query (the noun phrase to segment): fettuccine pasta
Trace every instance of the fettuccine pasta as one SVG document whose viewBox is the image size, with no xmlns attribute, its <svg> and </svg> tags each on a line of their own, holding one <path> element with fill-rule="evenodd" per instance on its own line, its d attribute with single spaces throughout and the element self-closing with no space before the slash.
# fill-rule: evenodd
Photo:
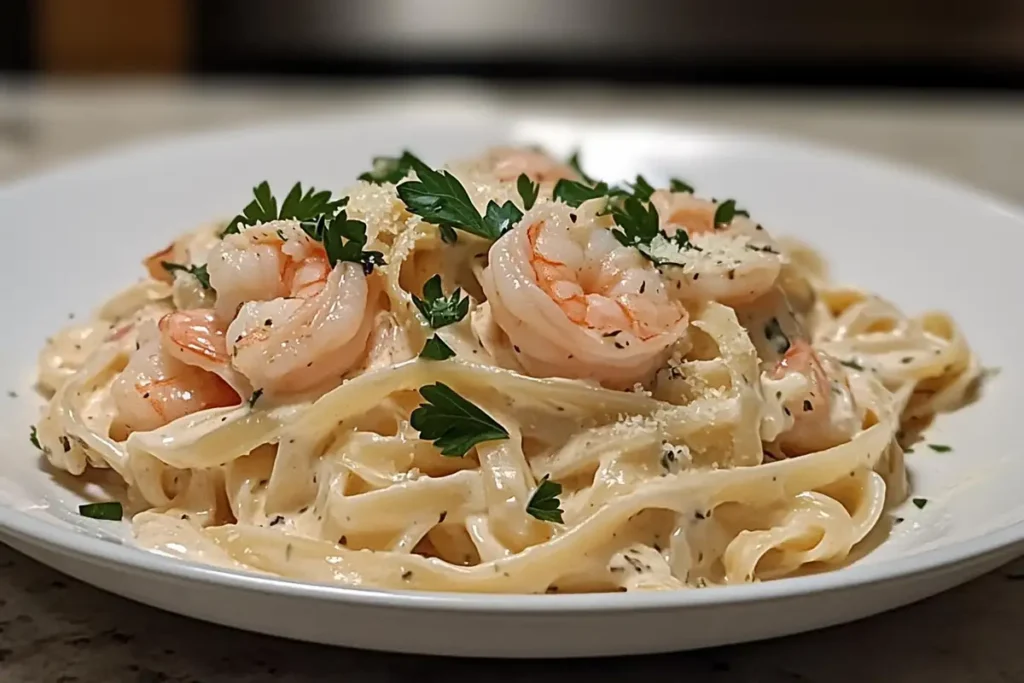
<svg viewBox="0 0 1024 683">
<path fill-rule="evenodd" d="M 49 398 L 34 437 L 51 464 L 78 476 L 90 468 L 111 468 L 123 479 L 134 531 L 143 548 L 234 569 L 346 586 L 495 593 L 593 592 L 696 588 L 785 577 L 809 568 L 838 567 L 908 492 L 902 453 L 912 434 L 937 413 L 967 402 L 983 372 L 953 320 L 938 312 L 909 318 L 881 297 L 830 283 L 822 260 L 804 245 L 776 240 L 733 201 L 702 199 L 680 180 L 658 190 L 641 178 L 621 188 L 600 183 L 537 150 L 501 148 L 437 171 L 411 155 L 376 160 L 373 169 L 340 196 L 297 186 L 279 202 L 264 183 L 238 217 L 191 231 L 145 261 L 149 277 L 104 303 L 91 320 L 60 331 L 40 356 L 39 383 Z"/>
</svg>

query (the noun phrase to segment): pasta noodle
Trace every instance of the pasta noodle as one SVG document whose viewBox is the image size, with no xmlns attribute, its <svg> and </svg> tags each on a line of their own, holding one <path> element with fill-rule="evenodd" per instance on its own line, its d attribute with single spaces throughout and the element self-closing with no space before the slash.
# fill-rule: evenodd
<svg viewBox="0 0 1024 683">
<path fill-rule="evenodd" d="M 801 243 L 776 240 L 732 201 L 705 201 L 678 180 L 658 191 L 641 178 L 626 188 L 603 185 L 536 150 L 499 148 L 439 172 L 410 155 L 382 159 L 339 199 L 297 185 L 279 205 L 264 183 L 240 217 L 188 233 L 145 261 L 150 277 L 110 299 L 90 321 L 58 332 L 39 356 L 39 384 L 49 399 L 36 431 L 39 446 L 53 465 L 78 476 L 90 468 L 111 468 L 124 480 L 137 541 L 156 552 L 234 569 L 350 586 L 441 591 L 528 593 L 683 589 L 774 579 L 812 568 L 838 567 L 907 493 L 903 449 L 934 414 L 968 402 L 984 373 L 952 319 L 938 312 L 909 318 L 879 296 L 831 283 L 821 258 Z"/>
</svg>

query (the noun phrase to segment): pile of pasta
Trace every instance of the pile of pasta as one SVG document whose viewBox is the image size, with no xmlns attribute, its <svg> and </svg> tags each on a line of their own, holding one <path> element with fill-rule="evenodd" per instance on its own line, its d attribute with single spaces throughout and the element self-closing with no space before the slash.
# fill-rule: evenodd
<svg viewBox="0 0 1024 683">
<path fill-rule="evenodd" d="M 37 431 L 39 444 L 53 465 L 79 476 L 91 468 L 111 469 L 124 480 L 135 533 L 141 546 L 183 559 L 308 581 L 392 589 L 506 593 L 585 592 L 692 588 L 778 578 L 811 568 L 839 566 L 907 493 L 901 438 L 936 412 L 961 406 L 977 383 L 981 368 L 951 318 L 939 312 L 908 318 L 881 297 L 830 283 L 822 260 L 802 244 L 782 242 L 778 284 L 808 332 L 814 349 L 837 360 L 858 410 L 858 428 L 847 441 L 823 450 L 793 455 L 774 446 L 788 414 L 737 307 L 711 300 L 688 302 L 686 334 L 647 380 L 623 389 L 580 378 L 535 375 L 518 363 L 513 343 L 495 327 L 481 275 L 487 264 L 487 243 L 462 233 L 453 245 L 438 226 L 409 210 L 394 182 L 363 181 L 346 190 L 348 216 L 366 223 L 367 245 L 383 256 L 375 271 L 382 301 L 360 363 L 328 390 L 199 410 L 155 429 L 119 433 L 112 387 L 138 346 L 138 329 L 174 311 L 211 306 L 217 295 L 184 272 L 167 282 L 149 277 L 104 303 L 91 320 L 70 326 L 50 339 L 40 358 L 39 383 L 49 398 Z M 413 412 L 424 403 L 421 388 L 441 384 L 471 403 L 500 425 L 508 437 L 479 443 L 459 457 L 449 457 L 411 425 Z M 435 331 L 415 304 L 426 283 L 437 274 L 449 292 L 460 286 L 469 302 L 463 319 Z M 455 170 L 482 214 L 489 201 L 521 203 L 516 181 L 496 175 L 493 165 L 469 164 Z M 223 222 L 188 233 L 175 242 L 191 264 L 201 264 L 222 237 Z M 453 354 L 442 360 L 420 357 L 421 349 L 435 334 Z M 540 182 L 540 201 L 551 201 L 551 183 Z"/>
</svg>

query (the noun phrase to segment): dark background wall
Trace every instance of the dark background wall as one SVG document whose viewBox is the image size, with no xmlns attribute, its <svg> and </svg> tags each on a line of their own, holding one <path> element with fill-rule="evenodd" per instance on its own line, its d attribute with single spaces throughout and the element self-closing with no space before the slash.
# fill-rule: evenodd
<svg viewBox="0 0 1024 683">
<path fill-rule="evenodd" d="M 939 0 L 851 0 L 847 2 L 734 0 L 209 0 L 5 0 L 0 5 L 0 69 L 32 73 L 158 73 L 312 75 L 334 77 L 437 74 L 474 75 L 496 78 L 571 78 L 620 81 L 811 86 L 870 86 L 1019 89 L 1024 86 L 1024 2 L 1013 0 L 978 0 L 956 3 Z"/>
</svg>

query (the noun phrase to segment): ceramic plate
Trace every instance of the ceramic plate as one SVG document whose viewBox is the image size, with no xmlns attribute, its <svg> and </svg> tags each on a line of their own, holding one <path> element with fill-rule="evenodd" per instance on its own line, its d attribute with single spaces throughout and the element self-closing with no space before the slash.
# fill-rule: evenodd
<svg viewBox="0 0 1024 683">
<path fill-rule="evenodd" d="M 0 337 L 0 384 L 12 393 L 0 415 L 0 539 L 48 565 L 107 590 L 163 609 L 240 628 L 311 641 L 382 650 L 486 656 L 542 657 L 629 654 L 693 648 L 777 636 L 852 620 L 923 598 L 979 575 L 1024 551 L 1024 466 L 1014 426 L 1024 399 L 1024 371 L 1019 348 L 1024 332 L 1017 298 L 1024 289 L 1024 217 L 1018 210 L 956 185 L 883 163 L 816 146 L 702 127 L 504 117 L 496 111 L 395 109 L 168 140 L 95 158 L 0 188 L 0 218 L 9 256 L 0 274 L 0 315 L 7 333 Z M 837 278 L 880 292 L 911 313 L 937 307 L 951 311 L 986 365 L 1002 368 L 979 402 L 953 415 L 941 415 L 928 438 L 954 447 L 942 455 L 922 448 L 907 456 L 914 494 L 931 500 L 921 511 L 909 503 L 898 513 L 907 519 L 881 545 L 841 570 L 751 585 L 647 594 L 496 596 L 386 592 L 306 584 L 226 571 L 160 557 L 135 548 L 125 525 L 79 517 L 80 488 L 43 466 L 27 435 L 41 403 L 32 393 L 36 355 L 45 338 L 74 314 L 85 315 L 105 297 L 140 275 L 140 259 L 181 231 L 212 218 L 234 214 L 255 183 L 266 178 L 277 188 L 297 180 L 337 188 L 368 167 L 370 157 L 408 147 L 435 163 L 508 141 L 539 143 L 559 154 L 580 146 L 590 172 L 614 181 L 641 172 L 652 181 L 684 176 L 708 195 L 737 197 L 777 234 L 797 235 L 825 252 Z"/>
</svg>

